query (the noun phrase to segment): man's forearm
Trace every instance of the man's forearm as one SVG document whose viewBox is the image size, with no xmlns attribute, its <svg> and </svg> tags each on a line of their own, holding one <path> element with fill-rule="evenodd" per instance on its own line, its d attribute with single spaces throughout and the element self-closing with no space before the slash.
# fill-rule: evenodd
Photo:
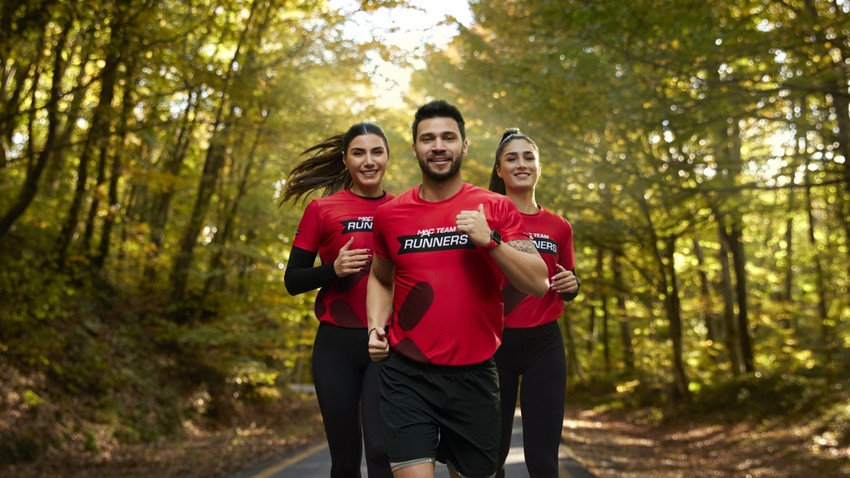
<svg viewBox="0 0 850 478">
<path fill-rule="evenodd" d="M 368 329 L 368 349 L 371 360 L 378 361 L 386 359 L 389 353 L 389 345 L 385 331 L 386 324 L 392 312 L 393 282 L 394 270 L 391 263 L 376 256 L 368 279 L 366 301 Z"/>
<path fill-rule="evenodd" d="M 366 303 L 367 317 L 368 326 L 370 330 L 375 327 L 384 328 L 392 312 L 392 305 L 393 285 L 392 280 L 380 279 L 373 273 L 368 277 Z"/>
<path fill-rule="evenodd" d="M 507 278 L 518 290 L 539 298 L 546 294 L 549 288 L 548 279 L 548 270 L 545 263 L 530 240 L 515 240 L 503 244 L 491 251 L 491 255 L 498 264 Z"/>
</svg>

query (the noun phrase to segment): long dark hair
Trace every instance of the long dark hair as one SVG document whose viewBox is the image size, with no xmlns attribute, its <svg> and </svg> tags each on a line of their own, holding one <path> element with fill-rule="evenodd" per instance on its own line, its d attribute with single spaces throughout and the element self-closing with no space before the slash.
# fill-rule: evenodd
<svg viewBox="0 0 850 478">
<path fill-rule="evenodd" d="M 352 186 L 353 180 L 343 161 L 344 155 L 349 145 L 353 139 L 361 135 L 374 134 L 382 138 L 385 147 L 389 156 L 389 148 L 386 134 L 380 126 L 374 123 L 364 122 L 351 126 L 345 133 L 332 136 L 305 150 L 300 154 L 310 156 L 298 164 L 288 174 L 283 193 L 281 205 L 291 200 L 294 202 L 318 189 L 323 189 L 322 195 L 325 196 Z"/>
<path fill-rule="evenodd" d="M 504 181 L 497 173 L 497 168 L 499 165 L 499 159 L 505 148 L 513 141 L 519 139 L 525 140 L 533 146 L 535 150 L 539 150 L 536 144 L 527 136 L 521 133 L 519 128 L 513 127 L 505 130 L 500 143 L 496 150 L 494 166 L 491 172 L 491 177 L 489 186 L 489 190 L 504 195 L 506 194 L 506 189 Z"/>
</svg>

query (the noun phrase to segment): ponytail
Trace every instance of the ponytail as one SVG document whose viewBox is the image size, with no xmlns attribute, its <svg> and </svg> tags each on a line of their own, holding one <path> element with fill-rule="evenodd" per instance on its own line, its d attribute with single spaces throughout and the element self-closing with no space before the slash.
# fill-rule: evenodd
<svg viewBox="0 0 850 478">
<path fill-rule="evenodd" d="M 506 146 L 514 139 L 524 139 L 534 144 L 527 136 L 521 134 L 519 128 L 514 127 L 506 129 L 503 135 L 495 154 L 495 160 L 493 168 L 491 172 L 491 177 L 489 186 L 489 190 L 504 195 L 506 194 L 506 187 L 503 179 L 498 175 L 497 170 L 499 163 L 499 159 Z"/>
</svg>

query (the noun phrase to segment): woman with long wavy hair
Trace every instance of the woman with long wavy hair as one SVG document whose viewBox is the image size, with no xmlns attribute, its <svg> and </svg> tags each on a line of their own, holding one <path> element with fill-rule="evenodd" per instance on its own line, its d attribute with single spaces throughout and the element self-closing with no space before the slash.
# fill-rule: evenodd
<svg viewBox="0 0 850 478">
<path fill-rule="evenodd" d="M 308 156 L 291 171 L 285 186 L 282 203 L 294 201 L 317 190 L 323 190 L 323 197 L 313 200 L 308 204 L 298 227 L 285 273 L 285 287 L 292 296 L 319 288 L 314 307 L 319 324 L 312 355 L 313 376 L 332 461 L 331 478 L 360 477 L 361 443 L 365 444 L 368 475 L 372 477 L 392 477 L 386 455 L 378 408 L 378 364 L 371 361 L 367 349 L 365 297 L 372 254 L 372 219 L 375 209 L 392 198 L 381 186 L 389 157 L 389 146 L 384 131 L 375 123 L 357 123 L 345 133 L 331 137 L 302 153 Z M 322 265 L 313 266 L 317 253 Z"/>
</svg>

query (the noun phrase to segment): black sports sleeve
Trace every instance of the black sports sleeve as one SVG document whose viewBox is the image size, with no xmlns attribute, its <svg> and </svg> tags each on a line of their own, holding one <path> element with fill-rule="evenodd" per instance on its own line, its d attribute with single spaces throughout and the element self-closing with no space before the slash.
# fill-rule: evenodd
<svg viewBox="0 0 850 478">
<path fill-rule="evenodd" d="M 326 263 L 314 268 L 314 263 L 316 256 L 316 252 L 309 251 L 296 247 L 292 247 L 288 263 L 286 267 L 284 278 L 286 290 L 289 294 L 294 295 L 300 294 L 308 291 L 320 288 L 337 278 L 332 262 Z"/>
<path fill-rule="evenodd" d="M 576 279 L 578 286 L 578 287 L 576 291 L 571 293 L 562 293 L 561 296 L 564 301 L 567 302 L 574 300 L 578 295 L 581 289 L 581 284 L 577 276 L 576 275 Z M 575 269 L 572 269 L 573 274 L 575 275 Z"/>
</svg>

